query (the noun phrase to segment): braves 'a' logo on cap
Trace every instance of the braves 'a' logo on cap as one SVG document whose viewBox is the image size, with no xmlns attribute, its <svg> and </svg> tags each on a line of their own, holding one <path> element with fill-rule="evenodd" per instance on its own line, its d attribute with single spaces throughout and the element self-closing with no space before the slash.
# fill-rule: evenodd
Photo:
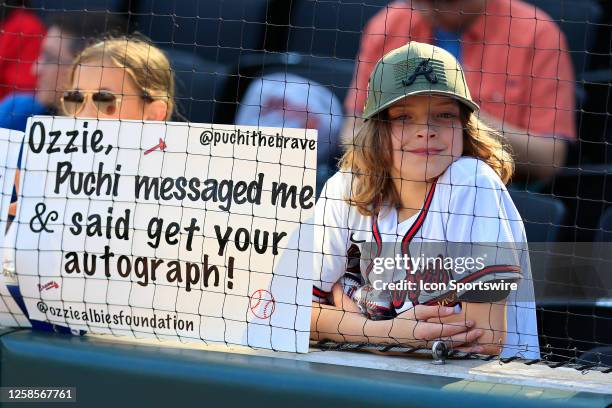
<svg viewBox="0 0 612 408">
<path fill-rule="evenodd" d="M 402 80 L 402 84 L 405 86 L 409 86 L 413 84 L 416 79 L 419 75 L 423 75 L 431 83 L 437 83 L 438 79 L 434 71 L 433 67 L 430 63 L 430 59 L 425 59 L 419 63 L 412 74 L 406 79 Z"/>
</svg>

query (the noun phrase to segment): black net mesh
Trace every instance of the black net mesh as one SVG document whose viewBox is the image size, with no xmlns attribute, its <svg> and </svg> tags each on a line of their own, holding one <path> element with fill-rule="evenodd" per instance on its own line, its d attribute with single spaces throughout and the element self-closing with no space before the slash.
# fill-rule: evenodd
<svg viewBox="0 0 612 408">
<path fill-rule="evenodd" d="M 207 128 L 212 142 L 230 146 L 229 150 L 192 150 L 190 142 L 171 153 L 183 156 L 184 167 L 160 163 L 159 180 L 171 173 L 172 183 L 198 176 L 203 185 L 208 173 L 256 182 L 259 173 L 269 177 L 261 191 L 265 197 L 274 194 L 273 180 L 295 186 L 294 218 L 284 212 L 248 213 L 235 246 L 251 244 L 233 273 L 254 276 L 258 271 L 249 260 L 257 253 L 254 236 L 257 225 L 267 225 L 272 233 L 294 223 L 295 232 L 314 225 L 314 238 L 307 244 L 300 241 L 292 271 L 273 275 L 295 279 L 296 294 L 309 278 L 295 275 L 306 259 L 314 259 L 314 296 L 312 325 L 299 310 L 311 310 L 294 295 L 269 305 L 294 306 L 293 326 L 283 328 L 297 339 L 309 337 L 317 349 L 371 349 L 406 353 L 431 349 L 434 340 L 445 340 L 451 356 L 562 365 L 608 372 L 612 369 L 612 257 L 612 191 L 609 186 L 610 157 L 611 5 L 603 0 L 388 1 L 384 0 L 212 0 L 203 1 L 113 0 L 4 1 L 0 24 L 0 128 L 7 129 L 3 205 L 6 232 L 0 324 L 70 331 L 69 324 L 47 324 L 28 317 L 28 305 L 36 305 L 47 291 L 60 290 L 67 273 L 45 270 L 46 250 L 64 256 L 69 245 L 49 250 L 17 238 L 31 217 L 19 216 L 19 203 L 53 202 L 50 187 L 28 197 L 18 184 L 36 186 L 36 179 L 58 177 L 49 171 L 49 156 L 44 167 L 35 167 L 36 144 L 26 122 L 33 115 L 55 116 L 42 121 L 52 130 L 71 125 L 60 117 L 67 111 L 82 117 L 110 118 L 123 113 L 131 99 L 138 100 L 139 117 L 125 116 L 104 132 L 116 133 L 112 150 L 141 155 L 165 150 L 164 139 L 147 139 L 141 125 L 136 143 L 123 145 L 119 140 L 133 124 L 122 119 L 172 120 L 177 130 L 203 145 Z M 476 206 L 486 213 L 493 207 L 497 225 L 509 225 L 516 206 L 530 249 L 522 282 L 533 288 L 533 295 L 519 299 L 455 296 L 444 301 L 412 298 L 412 318 L 396 305 L 388 314 L 379 313 L 384 301 L 364 294 L 368 286 L 362 241 L 373 242 L 377 226 L 367 208 L 397 210 L 395 228 L 380 226 L 399 246 L 409 233 L 424 240 L 436 221 L 445 232 L 452 212 L 453 188 L 462 181 L 439 173 L 436 195 L 429 177 L 427 187 L 413 209 L 389 200 L 402 184 L 388 167 L 382 177 L 372 177 L 377 168 L 394 161 L 389 152 L 359 143 L 377 140 L 365 134 L 395 126 L 411 115 L 382 110 L 368 123 L 361 120 L 370 74 L 380 57 L 412 40 L 440 46 L 461 63 L 472 98 L 480 107 L 480 120 L 496 129 L 514 158 L 514 176 L 494 183 L 490 194 L 477 182 L 472 217 L 477 220 Z M 111 328 L 113 300 L 111 283 L 102 301 L 87 304 L 103 320 L 74 326 L 72 332 L 86 332 L 97 326 L 115 334 L 152 334 L 159 337 L 244 344 L 226 333 L 233 324 L 245 324 L 250 319 L 221 314 L 218 321 L 206 323 L 209 311 L 233 301 L 253 310 L 270 299 L 249 289 L 235 296 L 222 272 L 222 289 L 207 297 L 203 279 L 194 284 L 201 297 L 180 299 L 195 304 L 195 311 L 183 313 L 176 291 L 185 289 L 186 282 L 148 282 L 164 301 L 148 303 L 154 319 L 166 320 L 169 331 L 141 330 L 134 324 Z M 83 85 L 96 74 L 72 67 L 80 52 L 106 37 L 137 38 L 160 49 L 168 60 L 174 87 L 160 73 L 164 65 L 150 65 L 152 54 L 144 58 L 145 65 L 127 73 L 134 86 L 121 85 L 121 92 Z M 155 206 L 157 220 L 176 220 L 178 231 L 187 226 L 192 216 L 238 222 L 240 214 L 227 207 L 203 208 L 183 200 L 167 216 L 161 199 Z M 317 129 L 317 159 L 302 156 L 274 157 L 266 148 L 289 151 L 292 141 L 312 138 L 311 134 L 290 129 Z M 490 147 L 482 140 L 462 153 L 489 164 L 498 180 L 508 162 L 494 166 Z M 206 241 L 223 242 L 205 222 L 196 233 L 202 254 L 197 256 L 204 278 Z M 458 318 L 442 324 L 419 307 L 443 304 L 451 306 Z M 135 226 L 128 255 L 133 262 L 139 254 L 137 237 L 152 240 L 152 230 L 145 225 Z M 97 166 L 68 151 L 58 154 L 82 171 L 97 172 Z M 476 319 L 486 333 L 479 347 L 477 337 L 465 337 L 467 320 Z M 116 195 L 103 205 L 120 214 L 133 199 Z M 83 61 L 90 68 L 121 65 L 131 67 L 108 56 Z M 39 271 L 19 271 L 14 256 L 34 258 Z M 496 356 L 508 335 L 518 335 L 515 352 Z M 71 224 L 67 204 L 52 224 L 67 231 Z M 62 189 L 65 203 L 88 202 L 88 209 L 101 207 L 97 199 L 75 198 Z M 37 281 L 38 292 L 20 290 L 21 274 Z M 157 115 L 148 109 L 160 100 L 167 109 L 172 98 L 176 108 Z M 333 190 L 357 181 L 363 190 L 342 195 Z M 472 239 L 499 250 L 501 245 L 485 234 Z M 304 191 L 311 182 L 320 201 L 316 208 Z M 168 265 L 175 258 L 162 251 L 151 256 Z M 59 297 L 64 311 L 80 300 Z M 534 332 L 494 334 L 492 327 L 501 332 L 528 328 Z M 235 173 L 251 161 L 253 175 Z M 516 232 L 500 241 L 523 243 Z M 184 329 L 190 321 L 200 328 L 187 336 Z M 442 275 L 428 274 L 414 279 L 437 281 Z M 533 319 L 532 325 L 507 323 L 510 315 L 518 322 Z M 92 133 L 75 144 L 81 147 L 93 140 Z M 113 280 L 105 276 L 83 277 L 85 288 L 90 279 Z M 408 232 L 397 226 L 415 217 Z M 175 233 L 182 245 L 187 238 L 187 230 Z M 127 291 L 140 287 L 133 274 Z M 105 247 L 83 249 L 102 256 Z M 251 336 L 246 345 L 266 345 Z M 277 261 L 276 254 L 268 253 L 270 266 Z M 223 254 L 225 272 L 231 255 Z M 130 308 L 147 309 L 143 304 L 128 304 Z M 415 71 L 418 80 L 434 82 Z M 520 340 L 521 335 L 538 338 L 532 341 Z M 291 246 L 279 239 L 281 250 Z M 65 150 L 67 138 L 57 143 Z M 199 326 L 210 324 L 210 333 Z M 462 224 L 461 237 L 469 226 Z"/>
</svg>

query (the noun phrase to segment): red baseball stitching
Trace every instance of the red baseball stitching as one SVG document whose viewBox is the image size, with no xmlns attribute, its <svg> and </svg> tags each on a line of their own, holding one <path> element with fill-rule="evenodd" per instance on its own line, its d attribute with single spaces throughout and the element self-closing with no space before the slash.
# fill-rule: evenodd
<svg viewBox="0 0 612 408">
<path fill-rule="evenodd" d="M 252 310 L 258 307 L 261 302 L 262 298 L 261 294 L 261 290 L 257 290 L 259 291 L 254 292 L 252 296 L 251 301 L 255 300 L 254 297 L 257 293 L 258 296 L 257 301 L 254 305 L 251 305 L 251 310 Z"/>
<path fill-rule="evenodd" d="M 256 301 L 256 304 L 250 304 L 250 309 L 253 314 L 257 317 L 261 319 L 265 319 L 269 317 L 274 313 L 275 307 L 275 301 L 273 295 L 269 291 L 262 289 L 257 289 L 251 296 L 251 302 Z M 256 311 L 262 301 L 265 301 L 263 309 L 261 315 Z M 264 295 L 267 293 L 271 299 L 264 299 Z M 268 307 L 269 309 L 271 304 L 271 310 L 268 314 Z"/>
<path fill-rule="evenodd" d="M 263 317 L 266 318 L 270 317 L 274 311 L 275 305 L 273 301 L 267 301 L 265 305 L 264 306 L 263 313 Z M 268 309 L 270 306 L 270 304 L 272 309 L 268 314 Z"/>
</svg>

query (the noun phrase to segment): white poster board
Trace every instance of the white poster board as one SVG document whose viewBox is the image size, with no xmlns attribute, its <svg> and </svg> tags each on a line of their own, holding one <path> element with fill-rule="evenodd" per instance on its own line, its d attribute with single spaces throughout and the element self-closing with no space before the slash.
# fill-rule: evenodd
<svg viewBox="0 0 612 408">
<path fill-rule="evenodd" d="M 30 323 L 11 293 L 18 293 L 18 281 L 15 273 L 14 254 L 13 248 L 16 228 L 15 223 L 11 223 L 7 232 L 7 224 L 9 213 L 9 207 L 11 203 L 14 189 L 15 177 L 19 154 L 23 139 L 23 132 L 6 129 L 0 129 L 0 184 L 2 193 L 0 205 L 0 255 L 2 259 L 0 278 L 0 326 L 29 327 Z"/>
<path fill-rule="evenodd" d="M 312 276 L 298 276 L 299 248 L 312 238 L 309 220 L 314 213 L 316 169 L 316 130 L 243 127 L 199 124 L 76 119 L 72 118 L 31 117 L 26 131 L 16 245 L 16 269 L 22 294 L 31 318 L 90 332 L 226 343 L 297 352 L 307 352 L 311 309 Z"/>
</svg>

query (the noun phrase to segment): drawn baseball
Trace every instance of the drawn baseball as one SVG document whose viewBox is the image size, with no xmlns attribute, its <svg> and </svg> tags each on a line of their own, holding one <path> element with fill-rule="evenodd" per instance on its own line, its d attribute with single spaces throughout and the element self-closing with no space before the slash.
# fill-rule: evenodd
<svg viewBox="0 0 612 408">
<path fill-rule="evenodd" d="M 269 291 L 262 289 L 257 289 L 250 297 L 249 308 L 254 315 L 260 319 L 266 319 L 270 317 L 274 313 L 275 309 L 275 300 L 273 296 Z"/>
</svg>

